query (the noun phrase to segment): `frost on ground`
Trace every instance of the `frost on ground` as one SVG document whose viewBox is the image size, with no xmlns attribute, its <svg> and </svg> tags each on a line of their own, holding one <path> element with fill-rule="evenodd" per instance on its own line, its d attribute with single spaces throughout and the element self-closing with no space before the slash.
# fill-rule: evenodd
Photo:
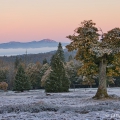
<svg viewBox="0 0 120 120">
<path fill-rule="evenodd" d="M 36 90 L 28 91 L 21 93 L 16 93 L 12 91 L 4 92 L 0 92 L 0 120 L 120 120 L 120 92 L 119 88 L 108 88 L 108 93 L 115 99 L 109 100 L 93 100 L 92 98 L 95 94 L 97 90 L 96 88 L 90 88 L 86 89 L 80 88 L 81 89 L 71 90 L 67 93 L 50 93 L 47 97 L 43 90 Z"/>
</svg>

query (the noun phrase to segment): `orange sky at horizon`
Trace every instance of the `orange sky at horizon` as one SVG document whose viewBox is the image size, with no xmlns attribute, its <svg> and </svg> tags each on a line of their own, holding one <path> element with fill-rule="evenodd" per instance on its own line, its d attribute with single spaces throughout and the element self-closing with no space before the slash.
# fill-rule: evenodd
<svg viewBox="0 0 120 120">
<path fill-rule="evenodd" d="M 47 38 L 63 42 L 69 42 L 69 41 L 66 37 L 67 35 L 72 34 L 73 34 L 75 28 L 77 28 L 83 20 L 88 20 L 92 19 L 96 24 L 96 26 L 102 28 L 104 32 L 105 32 L 115 27 L 120 27 L 120 17 L 119 13 L 120 9 L 119 4 L 120 6 L 120 0 L 0 0 L 0 42 L 19 41 L 23 42 L 37 40 L 35 41 L 41 40 Z"/>
</svg>

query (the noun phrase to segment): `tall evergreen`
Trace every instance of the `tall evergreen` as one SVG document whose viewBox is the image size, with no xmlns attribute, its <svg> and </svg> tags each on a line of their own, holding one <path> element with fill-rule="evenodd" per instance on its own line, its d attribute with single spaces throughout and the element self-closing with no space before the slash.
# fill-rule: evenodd
<svg viewBox="0 0 120 120">
<path fill-rule="evenodd" d="M 25 72 L 23 67 L 21 66 L 23 65 L 19 65 L 17 73 L 15 77 L 15 81 L 14 88 L 15 91 L 19 91 L 23 92 L 25 90 L 29 90 L 30 88 L 30 83 L 28 78 Z"/>
<path fill-rule="evenodd" d="M 65 62 L 64 51 L 62 47 L 62 45 L 59 41 L 58 48 L 56 53 L 56 55 L 57 53 L 60 58 L 62 62 Z"/>
<path fill-rule="evenodd" d="M 54 60 L 56 55 L 54 54 L 51 58 L 50 62 L 50 66 L 52 66 L 53 63 L 54 65 Z"/>
<path fill-rule="evenodd" d="M 60 58 L 61 57 L 57 54 L 53 56 L 51 61 L 52 65 L 51 63 L 51 69 L 52 69 L 49 77 L 46 81 L 45 86 L 45 91 L 48 92 L 67 92 L 69 89 L 69 85 L 70 83 L 68 79 L 65 71 L 64 64 Z"/>
</svg>

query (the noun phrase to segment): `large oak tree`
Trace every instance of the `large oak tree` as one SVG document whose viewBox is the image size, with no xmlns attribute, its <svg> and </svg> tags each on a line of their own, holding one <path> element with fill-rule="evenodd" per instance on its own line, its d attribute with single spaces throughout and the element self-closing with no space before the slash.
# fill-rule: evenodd
<svg viewBox="0 0 120 120">
<path fill-rule="evenodd" d="M 81 26 L 76 29 L 75 30 L 73 35 L 66 36 L 72 41 L 68 46 L 67 44 L 66 49 L 67 47 L 68 51 L 78 50 L 77 51 L 75 58 L 77 60 L 79 60 L 83 62 L 84 69 L 86 65 L 86 70 L 83 74 L 83 75 L 88 76 L 98 74 L 99 82 L 99 84 L 97 92 L 94 98 L 100 99 L 103 98 L 109 98 L 109 96 L 107 92 L 106 83 L 107 74 L 109 76 L 117 75 L 116 76 L 119 74 L 119 69 L 118 71 L 119 65 L 118 67 L 115 61 L 116 61 L 116 56 L 120 56 L 120 28 L 115 28 L 111 30 L 106 33 L 103 33 L 101 29 L 96 27 L 96 24 L 91 20 L 87 20 L 89 21 L 85 21 L 81 22 Z M 78 72 L 81 73 L 81 70 Z"/>
</svg>

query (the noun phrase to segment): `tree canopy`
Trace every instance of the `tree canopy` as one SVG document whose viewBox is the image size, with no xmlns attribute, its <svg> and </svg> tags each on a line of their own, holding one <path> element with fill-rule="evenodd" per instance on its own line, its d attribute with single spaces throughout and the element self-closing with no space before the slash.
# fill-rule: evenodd
<svg viewBox="0 0 120 120">
<path fill-rule="evenodd" d="M 72 35 L 67 36 L 72 42 L 68 45 L 66 46 L 69 52 L 70 51 L 77 50 L 77 52 L 75 58 L 77 60 L 79 60 L 83 62 L 83 64 L 82 68 L 79 69 L 78 73 L 89 77 L 92 75 L 98 74 L 99 80 L 99 86 L 96 95 L 93 97 L 98 99 L 103 98 L 109 97 L 107 93 L 106 84 L 106 79 L 107 75 L 113 76 L 114 75 L 119 75 L 117 74 L 112 74 L 119 72 L 116 68 L 116 70 L 112 69 L 117 65 L 116 59 L 116 55 L 120 56 L 120 28 L 115 28 L 111 30 L 106 33 L 103 33 L 101 28 L 97 28 L 95 23 L 91 20 L 86 20 L 82 22 L 81 21 L 81 26 L 75 29 L 74 34 Z M 115 71 L 113 72 L 109 73 L 111 72 L 109 71 Z"/>
</svg>

